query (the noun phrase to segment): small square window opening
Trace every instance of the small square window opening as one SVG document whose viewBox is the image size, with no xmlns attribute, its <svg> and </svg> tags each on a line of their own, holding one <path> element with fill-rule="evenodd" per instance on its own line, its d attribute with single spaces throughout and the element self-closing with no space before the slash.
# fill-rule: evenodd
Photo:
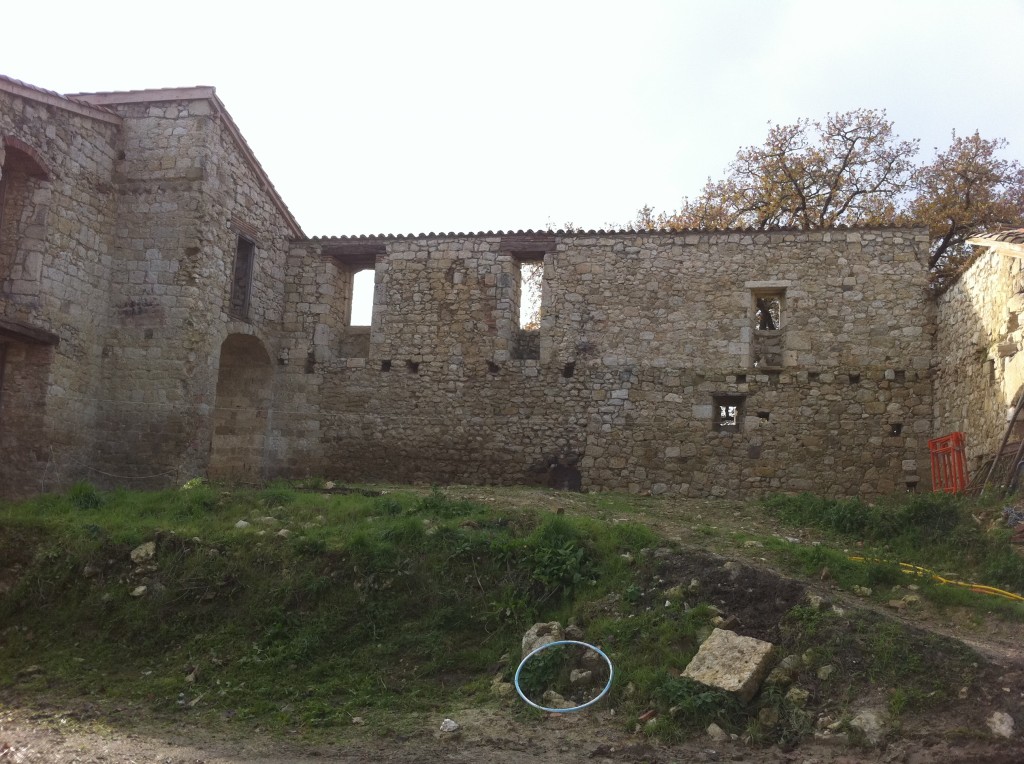
<svg viewBox="0 0 1024 764">
<path fill-rule="evenodd" d="M 743 408 L 744 400 L 743 396 L 715 396 L 713 400 L 713 430 L 727 432 L 739 432 Z"/>
</svg>

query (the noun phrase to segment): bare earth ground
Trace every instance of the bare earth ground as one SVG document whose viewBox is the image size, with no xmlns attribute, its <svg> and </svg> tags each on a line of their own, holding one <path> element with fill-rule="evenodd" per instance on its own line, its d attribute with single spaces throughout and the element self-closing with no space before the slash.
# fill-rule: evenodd
<svg viewBox="0 0 1024 764">
<path fill-rule="evenodd" d="M 1024 626 L 973 611 L 936 610 L 928 605 L 898 613 L 831 589 L 826 581 L 809 585 L 846 606 L 876 609 L 908 625 L 961 640 L 993 662 L 988 681 L 973 703 L 971 713 L 938 711 L 915 725 L 905 725 L 898 738 L 874 750 L 811 741 L 792 751 L 752 748 L 739 741 L 716 743 L 703 735 L 682 745 L 664 746 L 628 731 L 609 709 L 535 718 L 501 709 L 452 709 L 402 723 L 412 733 L 378 738 L 358 727 L 342 731 L 344 739 L 290 740 L 260 732 L 187 721 L 138 717 L 131 709 L 101 708 L 91 703 L 62 700 L 50 706 L 38 698 L 23 702 L 0 687 L 0 764 L 19 762 L 211 764 L 344 762 L 349 763 L 477 762 L 551 764 L 558 762 L 647 762 L 651 763 L 725 761 L 807 764 L 874 762 L 915 764 L 1024 763 Z M 736 558 L 753 567 L 768 567 L 758 548 L 735 543 L 733 532 L 761 536 L 792 534 L 753 506 L 736 502 L 657 499 L 638 499 L 626 510 L 611 500 L 605 509 L 572 494 L 520 489 L 461 487 L 448 489 L 449 494 L 478 501 L 546 508 L 568 514 L 584 513 L 611 521 L 626 519 L 642 522 L 688 547 Z M 1013 739 L 994 741 L 983 721 L 994 709 L 1008 709 L 1017 725 Z M 455 735 L 442 735 L 437 729 L 447 714 L 462 726 Z"/>
</svg>

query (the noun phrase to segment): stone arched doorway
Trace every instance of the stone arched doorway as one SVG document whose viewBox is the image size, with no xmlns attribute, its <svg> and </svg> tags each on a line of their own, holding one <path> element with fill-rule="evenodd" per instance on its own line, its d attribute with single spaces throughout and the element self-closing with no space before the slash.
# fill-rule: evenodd
<svg viewBox="0 0 1024 764">
<path fill-rule="evenodd" d="M 251 335 L 233 334 L 227 337 L 221 347 L 213 422 L 213 431 L 208 474 L 210 478 L 245 482 L 262 480 L 264 473 L 266 436 L 269 422 L 273 370 L 270 358 L 262 342 Z"/>
</svg>

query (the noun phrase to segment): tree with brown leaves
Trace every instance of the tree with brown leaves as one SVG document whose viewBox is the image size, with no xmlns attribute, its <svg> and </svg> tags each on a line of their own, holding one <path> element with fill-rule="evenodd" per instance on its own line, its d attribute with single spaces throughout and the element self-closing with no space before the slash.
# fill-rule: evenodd
<svg viewBox="0 0 1024 764">
<path fill-rule="evenodd" d="M 656 214 L 650 206 L 640 209 L 633 224 L 636 228 L 703 229 L 788 227 L 818 229 L 847 225 L 919 225 L 928 227 L 933 240 L 929 266 L 938 272 L 948 273 L 967 257 L 966 237 L 976 232 L 1024 225 L 1024 170 L 1018 162 L 998 156 L 1007 145 L 1006 140 L 953 136 L 950 147 L 925 166 L 914 165 L 919 142 L 899 139 L 884 111 L 861 109 L 829 116 L 823 121 L 800 120 L 792 125 L 771 125 L 765 144 L 740 149 L 722 180 L 709 180 L 698 196 L 684 199 L 678 212 Z"/>
</svg>

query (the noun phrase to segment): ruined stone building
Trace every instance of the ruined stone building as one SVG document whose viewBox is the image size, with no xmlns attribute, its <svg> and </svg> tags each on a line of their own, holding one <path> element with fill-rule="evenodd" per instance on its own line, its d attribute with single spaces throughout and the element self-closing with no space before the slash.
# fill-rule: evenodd
<svg viewBox="0 0 1024 764">
<path fill-rule="evenodd" d="M 65 96 L 0 77 L 0 496 L 56 489 L 78 480 L 145 488 L 178 483 L 198 475 L 245 481 L 312 475 L 360 481 L 531 483 L 688 496 L 747 496 L 782 490 L 867 496 L 930 486 L 928 438 L 965 430 L 973 466 L 997 445 L 1021 383 L 1022 245 L 1010 234 L 979 240 L 987 250 L 948 293 L 937 299 L 927 291 L 927 233 L 916 229 L 682 232 L 517 232 L 306 238 L 211 87 Z M 542 315 L 538 330 L 519 325 L 523 270 L 542 267 Z M 366 268 L 375 273 L 372 325 L 351 325 L 353 276 Z"/>
</svg>

